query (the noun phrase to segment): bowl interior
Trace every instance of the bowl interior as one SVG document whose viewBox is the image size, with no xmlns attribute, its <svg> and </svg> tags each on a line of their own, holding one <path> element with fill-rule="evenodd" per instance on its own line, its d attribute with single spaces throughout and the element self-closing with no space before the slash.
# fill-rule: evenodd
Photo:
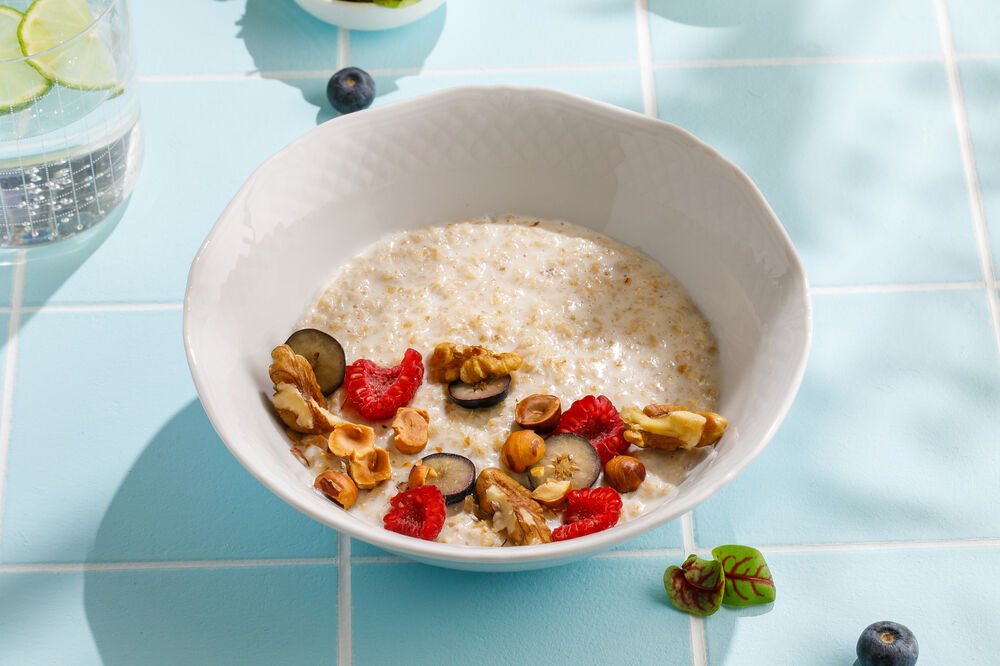
<svg viewBox="0 0 1000 666">
<path fill-rule="evenodd" d="M 317 520 L 389 550 L 435 564 L 476 569 L 515 569 L 554 565 L 608 547 L 682 514 L 725 485 L 765 446 L 788 409 L 801 380 L 809 345 L 810 312 L 805 274 L 784 231 L 755 187 L 739 170 L 681 129 L 616 108 L 549 90 L 464 87 L 338 118 L 313 130 L 259 167 L 222 215 L 192 266 L 185 303 L 184 334 L 192 373 L 209 418 L 231 451 L 256 477 L 279 496 Z M 386 232 L 504 212 L 565 220 L 592 228 L 645 251 L 681 281 L 711 325 L 718 342 L 722 372 L 719 409 L 732 425 L 712 456 L 686 479 L 674 500 L 615 529 L 573 541 L 529 547 L 490 549 L 452 546 L 406 538 L 361 522 L 315 494 L 307 471 L 288 454 L 288 442 L 270 407 L 271 386 L 266 373 L 270 349 L 287 335 L 342 264 Z"/>
</svg>

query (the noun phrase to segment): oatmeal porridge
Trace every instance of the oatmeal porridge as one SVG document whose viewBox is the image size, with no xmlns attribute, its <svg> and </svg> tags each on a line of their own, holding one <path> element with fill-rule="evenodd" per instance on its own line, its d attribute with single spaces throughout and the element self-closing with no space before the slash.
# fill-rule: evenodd
<svg viewBox="0 0 1000 666">
<path fill-rule="evenodd" d="M 330 426 L 357 423 L 385 459 L 367 465 L 385 480 L 358 484 L 357 497 L 344 505 L 360 519 L 380 525 L 402 491 L 420 484 L 429 471 L 420 461 L 435 453 L 458 454 L 472 461 L 479 476 L 474 493 L 448 506 L 437 541 L 473 545 L 540 542 L 513 538 L 517 504 L 528 496 L 538 499 L 543 532 L 565 523 L 559 500 L 545 502 L 544 493 L 535 493 L 541 473 L 534 446 L 556 450 L 558 434 L 542 439 L 558 420 L 557 432 L 579 433 L 566 446 L 577 446 L 581 435 L 597 447 L 595 489 L 611 485 L 620 489 L 620 523 L 668 500 L 690 469 L 710 454 L 726 423 L 715 414 L 717 395 L 717 352 L 712 332 L 681 285 L 654 260 L 601 234 L 564 222 L 506 216 L 433 226 L 386 236 L 344 265 L 299 326 L 327 332 L 340 342 L 346 360 L 366 359 L 383 370 L 402 363 L 423 375 L 405 409 L 366 419 L 349 396 L 351 382 L 358 376 L 357 362 L 348 366 L 347 380 L 322 402 Z M 297 434 L 293 452 L 315 476 L 335 470 L 347 475 L 349 466 L 321 425 L 311 434 Z M 623 423 L 613 451 L 603 451 L 591 433 L 564 427 L 564 420 L 586 407 L 611 411 L 608 422 Z M 462 366 L 456 382 L 471 391 L 499 377 L 498 404 L 470 410 L 453 388 Z M 562 409 L 534 432 L 511 438 L 531 410 Z M 496 505 L 484 512 L 483 498 L 502 491 L 515 499 L 513 514 Z M 466 384 L 463 350 L 482 349 L 477 374 Z M 458 357 L 446 382 L 440 365 L 442 354 Z M 613 472 L 631 483 L 615 483 L 608 458 L 616 456 Z M 281 410 L 280 380 L 275 379 L 275 405 Z M 355 431 L 340 428 L 338 437 L 355 437 Z M 524 465 L 517 465 L 517 456 L 529 456 Z"/>
</svg>

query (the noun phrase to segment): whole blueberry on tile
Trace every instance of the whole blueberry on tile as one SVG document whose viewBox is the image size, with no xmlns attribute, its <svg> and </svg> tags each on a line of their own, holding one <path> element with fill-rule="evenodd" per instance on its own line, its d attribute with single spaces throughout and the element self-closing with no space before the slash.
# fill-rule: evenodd
<svg viewBox="0 0 1000 666">
<path fill-rule="evenodd" d="M 865 628 L 858 640 L 856 648 L 859 666 L 912 666 L 916 663 L 919 651 L 916 639 L 912 632 L 905 626 L 891 621 L 881 621 L 872 624 Z"/>
<path fill-rule="evenodd" d="M 333 75 L 328 82 L 326 92 L 331 105 L 341 114 L 355 112 L 369 107 L 373 102 L 375 95 L 375 85 L 371 76 L 362 69 L 354 67 L 348 67 L 340 70 Z"/>
</svg>

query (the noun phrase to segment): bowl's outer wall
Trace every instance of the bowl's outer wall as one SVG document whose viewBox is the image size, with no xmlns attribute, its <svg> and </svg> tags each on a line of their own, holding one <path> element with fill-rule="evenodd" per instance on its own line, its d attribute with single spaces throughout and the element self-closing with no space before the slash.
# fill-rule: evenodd
<svg viewBox="0 0 1000 666">
<path fill-rule="evenodd" d="M 607 547 L 682 514 L 723 486 L 763 448 L 787 411 L 800 382 L 809 346 L 811 319 L 805 275 L 786 234 L 755 187 L 739 170 L 682 130 L 619 109 L 553 91 L 504 88 L 456 89 L 331 120 L 261 165 L 222 215 L 192 266 L 185 305 L 185 342 L 198 391 L 214 426 L 237 458 L 272 491 L 318 520 L 389 550 L 461 568 L 492 569 L 540 567 Z M 565 220 L 601 231 L 652 255 L 683 283 L 711 325 L 718 342 L 722 370 L 720 409 L 733 424 L 713 458 L 689 476 L 672 502 L 606 533 L 541 548 L 482 549 L 418 542 L 366 524 L 338 509 L 312 491 L 310 475 L 288 455 L 288 443 L 270 407 L 271 387 L 267 377 L 268 352 L 287 335 L 333 277 L 338 267 L 386 232 L 504 212 Z"/>
<path fill-rule="evenodd" d="M 348 29 L 370 31 L 392 29 L 411 23 L 426 16 L 444 3 L 444 0 L 422 0 L 416 4 L 400 8 L 389 8 L 367 3 L 357 3 L 338 0 L 295 0 L 296 4 L 316 18 L 327 23 Z"/>
</svg>

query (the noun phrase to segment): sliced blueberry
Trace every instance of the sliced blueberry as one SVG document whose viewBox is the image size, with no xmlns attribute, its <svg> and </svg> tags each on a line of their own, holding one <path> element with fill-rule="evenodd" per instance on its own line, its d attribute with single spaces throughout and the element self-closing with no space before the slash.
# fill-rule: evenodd
<svg viewBox="0 0 1000 666">
<path fill-rule="evenodd" d="M 602 468 L 600 456 L 596 449 L 585 437 L 568 432 L 549 436 L 545 441 L 545 452 L 541 459 L 528 469 L 528 480 L 533 489 L 549 481 L 570 481 L 573 491 L 590 487 L 597 480 Z"/>
<path fill-rule="evenodd" d="M 316 329 L 301 329 L 293 333 L 285 342 L 296 354 L 305 357 L 312 367 L 321 391 L 324 395 L 328 395 L 337 389 L 344 380 L 346 367 L 344 350 L 336 339 L 324 332 Z"/>
<path fill-rule="evenodd" d="M 917 661 L 919 651 L 916 639 L 912 632 L 905 626 L 891 621 L 881 621 L 872 624 L 865 628 L 858 640 L 856 648 L 859 666 L 913 666 Z"/>
<path fill-rule="evenodd" d="M 426 484 L 436 486 L 441 492 L 445 499 L 446 504 L 453 504 L 461 501 L 472 491 L 476 476 L 476 469 L 474 463 L 469 459 L 461 455 L 449 453 L 436 453 L 423 458 L 419 464 L 433 468 L 437 476 L 425 479 Z"/>
<path fill-rule="evenodd" d="M 341 114 L 355 112 L 369 107 L 373 102 L 375 95 L 375 85 L 371 76 L 362 69 L 354 67 L 347 67 L 336 72 L 328 82 L 326 92 L 331 105 Z"/>
<path fill-rule="evenodd" d="M 460 406 L 470 409 L 491 407 L 501 402 L 507 397 L 511 383 L 511 379 L 509 375 L 491 377 L 476 384 L 467 384 L 459 380 L 450 383 L 448 389 L 450 398 Z"/>
</svg>

